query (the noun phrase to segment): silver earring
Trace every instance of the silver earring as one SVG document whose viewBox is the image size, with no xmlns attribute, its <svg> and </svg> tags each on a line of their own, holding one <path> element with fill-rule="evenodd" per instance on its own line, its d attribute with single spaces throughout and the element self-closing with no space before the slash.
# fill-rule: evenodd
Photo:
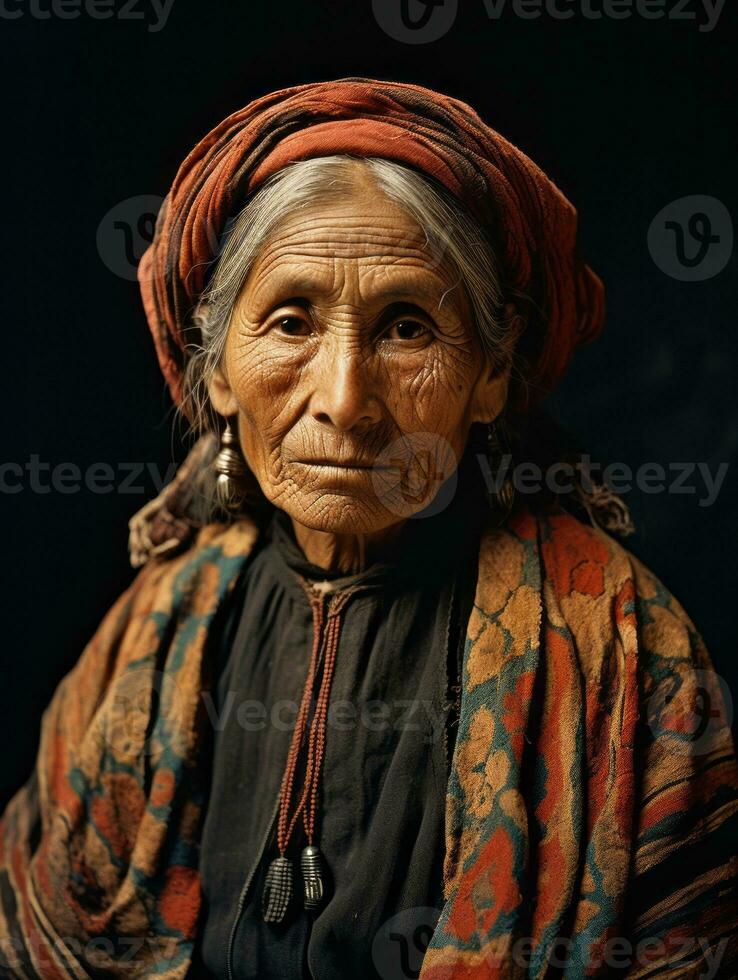
<svg viewBox="0 0 738 980">
<path fill-rule="evenodd" d="M 228 513 L 234 514 L 240 510 L 246 495 L 244 487 L 244 482 L 247 472 L 247 467 L 238 445 L 238 440 L 231 427 L 230 420 L 226 419 L 225 427 L 220 437 L 219 450 L 213 462 L 213 466 L 217 475 L 216 482 L 216 494 L 219 505 Z"/>
</svg>

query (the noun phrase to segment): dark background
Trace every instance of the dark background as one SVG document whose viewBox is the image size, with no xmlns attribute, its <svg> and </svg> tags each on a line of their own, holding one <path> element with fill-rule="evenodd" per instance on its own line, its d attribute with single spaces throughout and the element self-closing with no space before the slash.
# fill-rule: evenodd
<svg viewBox="0 0 738 980">
<path fill-rule="evenodd" d="M 3 461 L 77 464 L 147 462 L 163 467 L 182 456 L 168 400 L 157 369 L 135 283 L 110 271 L 97 244 L 97 228 L 111 207 L 138 195 L 164 195 L 183 155 L 222 117 L 263 93 L 288 84 L 359 74 L 425 83 L 465 100 L 541 165 L 579 207 L 584 251 L 609 288 L 609 317 L 602 339 L 580 353 L 551 407 L 598 459 L 638 465 L 644 462 L 731 462 L 738 442 L 738 407 L 735 395 L 735 256 L 721 274 L 701 284 L 676 281 L 657 268 L 647 246 L 647 230 L 660 208 L 692 193 L 715 196 L 736 214 L 733 105 L 737 93 L 727 9 L 714 33 L 700 32 L 696 22 L 625 20 L 521 20 L 508 11 L 498 22 L 489 21 L 482 0 L 464 2 L 453 27 L 441 41 L 414 46 L 390 39 L 378 25 L 369 1 L 253 4 L 175 0 L 168 23 L 156 34 L 143 21 L 35 19 L 28 10 L 17 20 L 0 19 L 3 48 L 3 334 Z M 2 610 L 1 791 L 4 799 L 25 777 L 31 767 L 41 711 L 111 603 L 133 576 L 127 564 L 127 518 L 154 493 L 153 481 L 140 478 L 140 493 L 0 493 L 3 560 Z M 626 496 L 640 531 L 628 544 L 680 598 L 705 637 L 718 670 L 738 693 L 735 632 L 738 531 L 735 472 L 732 468 L 715 505 L 700 508 L 697 495 L 631 493 Z"/>
</svg>

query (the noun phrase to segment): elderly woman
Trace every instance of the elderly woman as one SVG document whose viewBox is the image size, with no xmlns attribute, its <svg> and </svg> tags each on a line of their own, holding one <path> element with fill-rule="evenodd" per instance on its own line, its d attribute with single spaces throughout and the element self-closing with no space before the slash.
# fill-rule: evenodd
<svg viewBox="0 0 738 980">
<path fill-rule="evenodd" d="M 604 313 L 602 284 L 577 256 L 575 210 L 538 168 L 460 102 L 412 85 L 349 78 L 272 93 L 226 119 L 189 154 L 174 181 L 140 270 L 144 302 L 165 379 L 199 438 L 174 482 L 132 524 L 133 559 L 142 570 L 105 619 L 45 714 L 37 770 L 3 816 L 0 940 L 4 976 L 24 977 L 396 978 L 735 976 L 738 773 L 721 690 L 702 641 L 682 609 L 654 576 L 602 529 L 626 530 L 628 512 L 607 490 L 579 477 L 571 494 L 559 486 L 566 457 L 536 406 L 560 378 L 576 346 L 597 334 Z M 511 459 L 559 464 L 554 491 L 521 494 L 506 477 Z"/>
</svg>

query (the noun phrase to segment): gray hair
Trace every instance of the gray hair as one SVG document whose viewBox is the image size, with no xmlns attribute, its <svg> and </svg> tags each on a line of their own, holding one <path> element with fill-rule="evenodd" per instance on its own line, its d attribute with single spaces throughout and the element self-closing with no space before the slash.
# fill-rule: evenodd
<svg viewBox="0 0 738 980">
<path fill-rule="evenodd" d="M 192 317 L 199 330 L 202 343 L 188 347 L 188 360 L 185 372 L 183 410 L 196 433 L 217 429 L 217 421 L 207 393 L 208 382 L 222 359 L 233 309 L 258 254 L 276 228 L 298 210 L 337 199 L 355 189 L 362 176 L 368 178 L 392 201 L 401 206 L 418 224 L 433 263 L 451 269 L 467 295 L 481 345 L 494 364 L 508 365 L 512 358 L 515 337 L 506 319 L 502 273 L 491 243 L 481 226 L 451 194 L 434 181 L 405 166 L 380 158 L 359 158 L 344 154 L 311 159 L 290 164 L 271 177 L 230 223 L 208 285 Z"/>
</svg>

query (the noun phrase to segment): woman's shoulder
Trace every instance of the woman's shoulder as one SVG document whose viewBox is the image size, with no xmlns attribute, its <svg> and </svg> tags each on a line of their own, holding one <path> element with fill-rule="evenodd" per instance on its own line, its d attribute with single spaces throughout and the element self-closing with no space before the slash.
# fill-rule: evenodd
<svg viewBox="0 0 738 980">
<path fill-rule="evenodd" d="M 563 699 L 582 689 L 590 737 L 597 729 L 608 730 L 610 711 L 621 711 L 618 737 L 631 746 L 636 735 L 636 719 L 640 719 L 638 731 L 659 746 L 666 746 L 664 767 L 655 767 L 648 780 L 657 780 L 673 770 L 672 753 L 721 753 L 733 760 L 730 732 L 732 698 L 727 684 L 717 671 L 697 629 L 681 604 L 655 574 L 612 536 L 562 511 L 535 514 L 521 509 L 499 528 L 488 527 L 482 538 L 476 600 L 468 634 L 467 674 L 474 685 L 495 677 L 506 691 L 540 673 L 544 684 L 552 684 Z"/>
<path fill-rule="evenodd" d="M 569 634 L 584 668 L 598 670 L 617 648 L 637 648 L 640 659 L 689 657 L 704 661 L 700 636 L 684 608 L 654 572 L 611 535 L 559 508 L 536 513 L 521 508 L 501 527 L 488 527 L 482 535 L 478 599 L 488 610 L 514 601 L 523 609 L 522 596 L 528 595 L 528 607 L 535 605 L 534 596 L 538 596 L 538 613 L 549 627 Z"/>
<path fill-rule="evenodd" d="M 187 543 L 181 543 L 169 550 L 151 556 L 143 563 L 126 594 L 130 619 L 138 619 L 143 615 L 148 622 L 156 622 L 160 625 L 169 620 L 191 618 L 206 620 L 232 588 L 258 537 L 258 527 L 245 517 L 229 524 L 213 522 L 196 529 Z"/>
<path fill-rule="evenodd" d="M 187 543 L 150 557 L 141 563 L 131 583 L 107 610 L 77 663 L 61 684 L 85 682 L 106 684 L 109 677 L 118 674 L 140 659 L 160 641 L 156 638 L 172 633 L 177 623 L 206 623 L 231 589 L 258 536 L 256 526 L 248 520 L 240 520 L 230 524 L 212 523 L 200 527 Z"/>
<path fill-rule="evenodd" d="M 237 569 L 251 552 L 259 534 L 258 526 L 248 518 L 241 518 L 230 523 L 212 522 L 190 530 L 185 539 L 172 539 L 169 547 L 160 547 L 144 552 L 138 551 L 137 560 L 132 562 L 139 570 L 130 588 L 137 592 L 147 592 L 167 586 L 173 591 L 185 588 L 191 591 L 194 586 L 212 584 L 214 568 L 226 575 Z"/>
<path fill-rule="evenodd" d="M 679 616 L 685 617 L 684 610 L 654 571 L 649 568 L 627 547 L 604 529 L 579 519 L 567 511 L 561 509 L 540 514 L 537 521 L 541 553 L 546 575 L 553 583 L 558 596 L 577 594 L 604 597 L 621 592 L 627 583 L 632 583 L 639 597 L 659 602 Z"/>
<path fill-rule="evenodd" d="M 214 616 L 233 587 L 258 535 L 255 526 L 246 519 L 229 524 L 209 524 L 200 528 L 187 545 L 151 557 L 142 564 L 130 585 L 108 608 L 74 666 L 62 679 L 45 714 L 44 731 L 64 733 L 64 745 L 81 746 L 102 703 L 129 705 L 144 697 L 156 682 L 158 669 L 166 669 L 175 675 L 198 657 Z M 115 728 L 118 708 L 111 708 L 113 721 L 107 721 Z M 127 721 L 118 726 L 127 731 Z"/>
</svg>

